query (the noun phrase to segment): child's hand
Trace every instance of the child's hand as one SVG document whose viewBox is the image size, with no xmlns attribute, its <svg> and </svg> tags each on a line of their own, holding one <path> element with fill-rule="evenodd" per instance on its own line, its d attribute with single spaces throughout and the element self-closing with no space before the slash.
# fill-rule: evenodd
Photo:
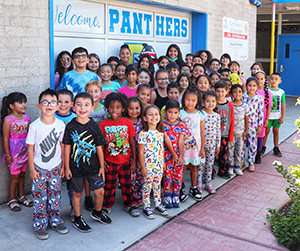
<svg viewBox="0 0 300 251">
<path fill-rule="evenodd" d="M 64 178 L 64 168 L 61 168 L 60 174 L 60 178 Z"/>
<path fill-rule="evenodd" d="M 5 156 L 5 160 L 8 165 L 10 165 L 12 162 L 12 157 L 10 154 L 9 156 Z"/>
<path fill-rule="evenodd" d="M 184 161 L 183 158 L 183 156 L 181 155 L 179 155 L 177 163 L 178 165 L 182 165 Z"/>
<path fill-rule="evenodd" d="M 35 170 L 30 171 L 30 177 L 34 180 L 40 179 L 40 176 L 38 172 L 34 169 Z"/>
<path fill-rule="evenodd" d="M 246 135 L 247 137 L 247 132 L 244 132 L 242 135 L 243 140 L 245 140 Z"/>
<path fill-rule="evenodd" d="M 262 126 L 259 126 L 257 130 L 257 135 L 259 135 L 260 134 L 262 130 Z"/>
<path fill-rule="evenodd" d="M 146 168 L 142 168 L 141 171 L 142 176 L 145 178 L 147 175 L 147 173 Z"/>
<path fill-rule="evenodd" d="M 280 117 L 278 121 L 279 124 L 282 124 L 284 122 L 284 118 L 282 117 Z"/>
<path fill-rule="evenodd" d="M 220 147 L 217 147 L 215 151 L 215 156 L 217 156 L 218 155 L 220 151 Z"/>
<path fill-rule="evenodd" d="M 269 121 L 270 120 L 266 119 L 264 125 L 265 128 L 267 128 L 269 123 Z"/>
<path fill-rule="evenodd" d="M 178 157 L 176 153 L 173 155 L 172 154 L 173 159 L 172 157 L 173 161 L 173 165 L 177 163 L 178 163 Z"/>
<path fill-rule="evenodd" d="M 130 169 L 134 171 L 136 170 L 136 163 L 133 161 L 132 161 Z"/>
<path fill-rule="evenodd" d="M 202 147 L 199 153 L 199 157 L 204 158 L 205 158 L 205 152 L 203 148 Z"/>
<path fill-rule="evenodd" d="M 105 183 L 105 172 L 104 168 L 100 168 L 98 175 L 100 178 L 102 175 L 102 179 Z"/>
<path fill-rule="evenodd" d="M 70 180 L 72 178 L 72 174 L 70 169 L 69 168 L 64 170 L 66 171 L 64 172 L 66 179 Z"/>
</svg>

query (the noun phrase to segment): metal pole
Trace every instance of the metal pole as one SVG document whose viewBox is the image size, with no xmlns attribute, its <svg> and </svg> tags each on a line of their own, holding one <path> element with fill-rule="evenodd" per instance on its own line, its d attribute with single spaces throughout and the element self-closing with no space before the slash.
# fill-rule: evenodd
<svg viewBox="0 0 300 251">
<path fill-rule="evenodd" d="M 272 18 L 271 35 L 271 43 L 270 60 L 270 76 L 273 72 L 274 68 L 274 56 L 275 40 L 275 21 L 276 7 L 276 3 L 273 2 L 272 5 Z"/>
</svg>

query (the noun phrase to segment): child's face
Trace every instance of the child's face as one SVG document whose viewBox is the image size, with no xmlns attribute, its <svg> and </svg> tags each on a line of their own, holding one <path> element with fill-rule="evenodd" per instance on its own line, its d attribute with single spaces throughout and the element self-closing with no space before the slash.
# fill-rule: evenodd
<svg viewBox="0 0 300 251">
<path fill-rule="evenodd" d="M 117 67 L 115 73 L 116 71 L 116 75 L 119 80 L 123 80 L 125 77 L 125 73 L 126 67 L 122 65 L 121 65 Z"/>
<path fill-rule="evenodd" d="M 234 73 L 238 74 L 239 70 L 239 66 L 237 64 L 233 64 L 230 66 L 230 70 L 233 74 Z"/>
<path fill-rule="evenodd" d="M 225 88 L 217 88 L 216 91 L 217 97 L 217 101 L 220 102 L 224 102 L 225 100 L 225 98 L 227 93 L 227 89 Z"/>
<path fill-rule="evenodd" d="M 118 63 L 117 61 L 112 61 L 108 64 L 112 65 L 113 71 L 113 73 L 115 73 L 116 65 L 117 67 Z"/>
<path fill-rule="evenodd" d="M 185 98 L 184 102 L 185 106 L 188 111 L 193 111 L 196 107 L 198 102 L 198 98 L 197 94 L 193 93 L 190 93 L 186 95 Z"/>
<path fill-rule="evenodd" d="M 211 64 L 211 70 L 214 72 L 218 72 L 218 70 L 219 70 L 221 66 L 220 65 L 217 61 L 213 61 Z"/>
<path fill-rule="evenodd" d="M 102 92 L 98 86 L 94 85 L 89 85 L 86 91 L 88 93 L 93 97 L 93 100 L 96 107 L 96 104 L 99 105 L 101 99 L 102 93 Z"/>
<path fill-rule="evenodd" d="M 227 66 L 230 62 L 230 60 L 226 57 L 222 57 L 221 62 L 224 66 Z"/>
<path fill-rule="evenodd" d="M 180 110 L 177 108 L 170 108 L 167 110 L 165 110 L 165 116 L 167 121 L 171 123 L 174 123 L 179 120 Z"/>
<path fill-rule="evenodd" d="M 161 118 L 160 115 L 160 111 L 157 109 L 153 107 L 152 107 L 148 109 L 145 115 L 146 116 L 143 116 L 144 121 L 150 126 L 155 126 L 159 123 Z"/>
<path fill-rule="evenodd" d="M 169 77 L 168 73 L 164 72 L 160 72 L 162 73 L 157 74 L 156 79 L 156 81 L 159 87 L 163 89 L 166 88 L 169 83 Z"/>
<path fill-rule="evenodd" d="M 128 113 L 129 117 L 134 118 L 138 118 L 141 112 L 141 107 L 139 102 L 130 102 L 128 106 Z"/>
<path fill-rule="evenodd" d="M 14 103 L 9 105 L 9 108 L 15 111 L 16 113 L 23 114 L 25 113 L 27 107 L 27 103 L 24 101 L 22 101 L 20 102 L 17 101 L 15 102 Z"/>
<path fill-rule="evenodd" d="M 180 78 L 179 83 L 180 88 L 181 86 L 182 91 L 186 90 L 187 89 L 189 85 L 189 81 L 187 77 L 184 76 Z"/>
<path fill-rule="evenodd" d="M 138 76 L 137 77 L 137 72 L 133 70 L 134 71 L 130 71 L 127 75 L 126 78 L 129 83 L 136 83 Z"/>
<path fill-rule="evenodd" d="M 229 72 L 225 71 L 221 73 L 220 78 L 222 80 L 228 79 L 229 77 Z"/>
<path fill-rule="evenodd" d="M 203 102 L 205 107 L 205 109 L 210 110 L 208 111 L 213 111 L 213 108 L 214 110 L 217 104 L 217 101 L 215 96 L 207 96 Z"/>
<path fill-rule="evenodd" d="M 141 72 L 138 76 L 138 82 L 141 84 L 149 84 L 151 79 L 150 78 L 150 77 L 147 73 L 143 71 L 144 72 Z"/>
<path fill-rule="evenodd" d="M 198 88 L 201 93 L 203 93 L 207 91 L 210 87 L 210 84 L 207 78 L 205 77 L 200 77 L 198 80 L 197 84 L 196 82 L 196 87 Z"/>
<path fill-rule="evenodd" d="M 158 64 L 159 68 L 160 67 L 167 68 L 165 67 L 169 64 L 169 60 L 164 58 L 164 59 L 161 60 Z"/>
<path fill-rule="evenodd" d="M 203 67 L 199 66 L 195 66 L 197 67 L 194 67 L 192 74 L 194 78 L 196 78 L 201 75 L 204 75 L 205 73 Z"/>
<path fill-rule="evenodd" d="M 255 77 L 258 81 L 258 89 L 260 90 L 264 88 L 264 84 L 266 80 L 265 77 L 266 76 L 262 73 L 259 73 L 255 75 Z"/>
<path fill-rule="evenodd" d="M 206 53 L 204 52 L 203 51 L 200 55 L 201 58 L 203 63 L 205 63 L 207 61 L 208 57 Z"/>
<path fill-rule="evenodd" d="M 277 75 L 271 75 L 270 80 L 269 78 L 270 85 L 272 89 L 278 89 L 279 84 L 282 82 L 281 77 Z"/>
<path fill-rule="evenodd" d="M 181 71 L 180 69 L 181 73 L 185 73 L 190 74 L 190 67 L 186 66 L 181 67 Z"/>
<path fill-rule="evenodd" d="M 167 94 L 170 100 L 171 99 L 178 100 L 178 99 L 180 95 L 179 90 L 176 88 L 170 88 Z"/>
<path fill-rule="evenodd" d="M 88 69 L 91 71 L 96 72 L 98 69 L 100 65 L 99 61 L 96 59 L 98 58 L 92 57 L 89 59 L 88 65 Z"/>
<path fill-rule="evenodd" d="M 169 71 L 169 74 L 170 78 L 174 80 L 175 78 L 176 80 L 179 73 L 179 70 L 175 68 L 171 68 Z"/>
<path fill-rule="evenodd" d="M 100 74 L 102 81 L 109 81 L 112 75 L 112 70 L 110 66 L 102 66 L 100 72 Z"/>
<path fill-rule="evenodd" d="M 192 65 L 194 66 L 196 64 L 202 64 L 202 60 L 201 57 L 194 57 L 192 61 Z"/>
<path fill-rule="evenodd" d="M 227 93 L 226 97 L 229 97 L 230 95 L 230 90 L 232 86 L 232 85 L 231 81 L 226 81 L 227 85 Z"/>
<path fill-rule="evenodd" d="M 250 95 L 254 95 L 257 90 L 257 86 L 258 87 L 256 82 L 255 81 L 251 81 L 247 84 L 246 88 L 249 96 Z"/>
<path fill-rule="evenodd" d="M 116 100 L 117 101 L 113 101 L 109 104 L 108 111 L 110 115 L 112 120 L 117 120 L 121 119 L 122 115 L 123 111 L 124 113 L 125 107 L 124 109 L 121 102 Z"/>
<path fill-rule="evenodd" d="M 149 68 L 150 64 L 148 58 L 144 57 L 141 62 L 140 65 L 140 67 L 147 68 Z"/>
<path fill-rule="evenodd" d="M 144 105 L 148 104 L 150 100 L 150 98 L 151 90 L 148 88 L 142 88 L 142 90 L 141 88 L 137 94 L 137 97 L 140 99 L 143 104 Z"/>
<path fill-rule="evenodd" d="M 178 50 L 176 48 L 172 47 L 172 49 L 171 47 L 168 53 L 169 58 L 174 59 L 178 57 Z"/>
<path fill-rule="evenodd" d="M 60 61 L 63 68 L 67 69 L 71 66 L 71 62 L 72 62 L 71 58 L 68 54 L 64 54 L 61 58 Z"/>
<path fill-rule="evenodd" d="M 73 64 L 77 67 L 75 68 L 81 68 L 79 69 L 85 68 L 89 61 L 88 56 L 85 52 L 79 52 L 75 54 L 73 60 L 72 59 Z"/>
<path fill-rule="evenodd" d="M 192 66 L 193 58 L 193 56 L 189 55 L 187 57 L 186 55 L 185 62 L 190 68 Z"/>
<path fill-rule="evenodd" d="M 69 114 L 70 112 L 70 110 L 73 105 L 73 103 L 70 96 L 66 94 L 59 94 L 58 99 L 58 112 L 60 115 L 64 115 L 64 116 Z"/>
<path fill-rule="evenodd" d="M 211 81 L 212 86 L 215 86 L 215 83 L 219 81 L 220 79 L 218 75 L 216 74 L 214 74 L 213 76 L 212 74 Z"/>
<path fill-rule="evenodd" d="M 37 106 L 41 111 L 43 116 L 50 117 L 54 116 L 55 113 L 58 109 L 58 101 L 56 97 L 57 96 L 46 95 L 44 96 L 42 96 L 42 98 L 39 104 L 37 104 Z"/>
<path fill-rule="evenodd" d="M 235 101 L 239 101 L 241 100 L 243 96 L 243 92 L 241 88 L 237 88 L 232 91 L 232 96 L 234 100 Z"/>
<path fill-rule="evenodd" d="M 92 102 L 90 98 L 85 98 L 81 97 L 76 99 L 74 104 L 73 109 L 74 110 L 76 114 L 78 119 L 87 119 L 92 111 L 94 110 L 94 105 L 93 107 Z"/>
<path fill-rule="evenodd" d="M 257 71 L 261 71 L 262 69 L 258 66 L 260 65 L 254 65 L 251 70 L 251 74 L 254 75 Z"/>
<path fill-rule="evenodd" d="M 129 61 L 131 57 L 131 53 L 129 49 L 125 48 L 121 50 L 119 55 L 123 63 L 124 62 L 126 65 L 129 64 Z"/>
</svg>

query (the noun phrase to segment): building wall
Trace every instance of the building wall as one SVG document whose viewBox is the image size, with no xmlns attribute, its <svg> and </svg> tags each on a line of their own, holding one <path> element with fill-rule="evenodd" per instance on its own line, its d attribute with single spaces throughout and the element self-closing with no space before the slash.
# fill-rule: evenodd
<svg viewBox="0 0 300 251">
<path fill-rule="evenodd" d="M 39 111 L 36 106 L 38 95 L 41 91 L 50 86 L 49 45 L 49 10 L 48 1 L 32 0 L 11 0 L 0 2 L 0 34 L 1 38 L 0 49 L 0 87 L 1 85 L 0 94 L 1 103 L 3 97 L 14 91 L 20 91 L 25 93 L 28 99 L 28 106 L 27 110 L 33 122 L 39 115 Z M 256 7 L 250 4 L 249 1 L 239 0 L 232 1 L 226 0 L 213 1 L 209 0 L 154 0 L 148 2 L 158 3 L 188 9 L 192 11 L 200 11 L 208 14 L 208 45 L 207 49 L 211 51 L 214 57 L 220 58 L 222 51 L 222 18 L 224 16 L 241 20 L 248 22 L 250 27 L 249 34 L 249 49 L 248 60 L 244 61 L 240 61 L 242 70 L 247 78 L 250 73 L 249 68 L 255 60 L 256 22 Z M 6 165 L 1 163 L 0 166 L 0 204 L 8 200 L 9 171 Z M 26 181 L 26 191 L 30 191 L 30 183 L 29 172 L 27 172 Z M 0 156 L 2 156 L 3 150 L 2 145 L 0 148 Z"/>
</svg>

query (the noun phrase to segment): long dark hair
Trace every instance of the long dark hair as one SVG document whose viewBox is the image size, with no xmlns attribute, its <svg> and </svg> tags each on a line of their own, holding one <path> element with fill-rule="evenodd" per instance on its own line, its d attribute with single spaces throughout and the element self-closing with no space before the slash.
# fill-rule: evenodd
<svg viewBox="0 0 300 251">
<path fill-rule="evenodd" d="M 148 68 L 152 75 L 153 77 L 154 71 L 155 73 L 153 61 L 150 55 L 144 54 L 140 56 L 138 64 L 138 69 L 142 68 L 140 65 L 143 59 L 146 58 L 147 58 L 149 62 L 149 66 Z"/>
<path fill-rule="evenodd" d="M 150 108 L 154 108 L 158 110 L 160 118 L 160 120 L 156 127 L 157 130 L 162 133 L 165 131 L 163 123 L 161 117 L 161 112 L 159 108 L 157 106 L 153 105 L 148 105 L 150 106 L 145 107 L 143 111 L 142 118 L 142 130 L 147 131 L 149 131 L 149 127 L 146 121 L 144 121 L 144 118 L 147 112 Z"/>
<path fill-rule="evenodd" d="M 185 100 L 186 96 L 190 94 L 194 94 L 197 95 L 197 104 L 195 108 L 200 111 L 202 110 L 202 105 L 201 105 L 202 103 L 201 94 L 199 90 L 197 90 L 199 89 L 193 86 L 191 86 L 187 88 L 184 93 L 182 99 L 182 108 L 185 109 L 186 109 Z"/>
<path fill-rule="evenodd" d="M 66 54 L 72 59 L 72 57 L 70 53 L 71 52 L 66 51 L 62 51 L 58 54 L 56 62 L 56 67 L 55 72 L 58 72 L 59 76 L 59 82 L 60 82 L 65 72 L 60 60 L 61 60 L 62 56 Z M 74 67 L 71 61 L 71 64 L 69 68 L 68 67 L 68 71 L 73 70 L 74 68 Z"/>
<path fill-rule="evenodd" d="M 100 57 L 95 53 L 90 53 L 88 56 L 89 60 L 90 59 L 93 57 L 94 57 L 98 60 L 99 64 L 99 67 L 96 72 L 97 75 L 100 76 L 100 72 L 101 64 Z M 88 63 L 86 67 L 87 67 L 88 70 Z"/>
<path fill-rule="evenodd" d="M 263 71 L 258 71 L 253 75 L 255 76 L 260 73 L 263 74 L 264 74 L 265 78 L 264 87 L 264 94 L 265 92 L 264 102 L 266 106 L 266 107 L 270 105 L 269 102 L 269 95 L 268 86 L 266 73 Z"/>
<path fill-rule="evenodd" d="M 204 53 L 207 55 L 207 61 L 204 63 L 203 63 L 207 69 L 209 69 L 210 63 L 210 62 L 212 59 L 212 55 L 210 51 L 206 50 L 200 50 L 196 52 L 195 51 L 194 55 L 199 55 L 201 58 L 201 54 Z"/>
<path fill-rule="evenodd" d="M 180 49 L 178 45 L 176 44 L 171 44 L 167 49 L 166 55 L 169 59 L 169 51 L 171 48 L 175 48 L 178 52 L 178 58 L 175 62 L 179 65 L 180 68 L 184 63 L 184 62 L 182 58 L 182 54 Z"/>
<path fill-rule="evenodd" d="M 135 102 L 139 104 L 140 106 L 140 111 L 141 111 L 138 117 L 139 118 L 141 118 L 142 114 L 143 108 L 142 102 L 138 98 L 133 96 L 134 97 L 129 97 L 128 100 L 128 107 L 125 111 L 125 115 L 128 119 L 129 117 L 128 111 L 129 105 L 129 104 Z"/>
</svg>

